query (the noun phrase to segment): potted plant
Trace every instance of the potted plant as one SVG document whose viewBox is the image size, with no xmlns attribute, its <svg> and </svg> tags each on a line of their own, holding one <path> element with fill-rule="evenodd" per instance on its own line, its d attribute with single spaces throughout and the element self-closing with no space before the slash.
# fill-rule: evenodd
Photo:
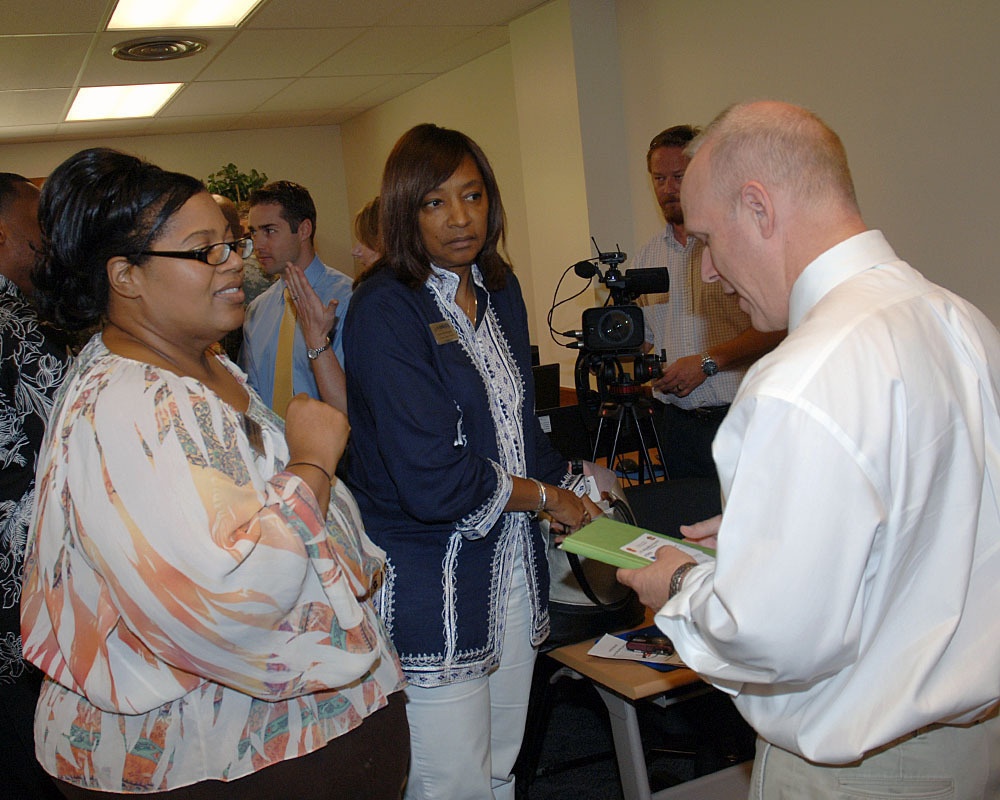
<svg viewBox="0 0 1000 800">
<path fill-rule="evenodd" d="M 254 190 L 264 186 L 267 182 L 267 175 L 252 168 L 249 174 L 240 171 L 234 163 L 229 163 L 217 171 L 210 174 L 206 179 L 206 185 L 209 192 L 222 195 L 234 201 L 242 216 L 246 214 L 249 195 Z"/>
</svg>

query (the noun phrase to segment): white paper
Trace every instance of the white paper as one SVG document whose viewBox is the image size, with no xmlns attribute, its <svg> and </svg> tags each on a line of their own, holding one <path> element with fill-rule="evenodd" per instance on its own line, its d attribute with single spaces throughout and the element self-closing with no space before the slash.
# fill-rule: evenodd
<svg viewBox="0 0 1000 800">
<path fill-rule="evenodd" d="M 666 540 L 661 536 L 657 536 L 646 532 L 618 549 L 645 559 L 651 562 L 655 560 L 655 551 L 665 545 L 676 547 L 692 557 L 696 562 L 701 563 L 711 562 L 713 557 L 695 548 L 685 546 L 682 541 L 672 539 Z"/>
<path fill-rule="evenodd" d="M 626 641 L 610 634 L 606 634 L 588 651 L 588 655 L 605 658 L 644 662 L 659 664 L 683 666 L 683 662 L 676 653 L 669 656 L 654 654 L 646 654 L 626 649 Z"/>
</svg>

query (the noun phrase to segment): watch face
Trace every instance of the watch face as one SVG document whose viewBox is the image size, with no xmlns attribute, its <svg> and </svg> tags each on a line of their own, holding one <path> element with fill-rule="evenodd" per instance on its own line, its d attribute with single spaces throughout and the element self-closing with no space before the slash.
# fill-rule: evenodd
<svg viewBox="0 0 1000 800">
<path fill-rule="evenodd" d="M 702 371 L 708 376 L 712 376 L 718 373 L 719 369 L 717 363 L 709 357 L 705 357 L 702 361 Z"/>
</svg>

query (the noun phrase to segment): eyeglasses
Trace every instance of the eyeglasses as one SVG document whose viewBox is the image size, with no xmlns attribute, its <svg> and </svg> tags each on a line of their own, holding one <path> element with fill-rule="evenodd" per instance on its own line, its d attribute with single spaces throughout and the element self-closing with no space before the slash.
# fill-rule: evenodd
<svg viewBox="0 0 1000 800">
<path fill-rule="evenodd" d="M 141 251 L 135 255 L 171 257 L 175 258 L 197 260 L 212 266 L 217 266 L 226 262 L 234 250 L 242 259 L 246 259 L 252 254 L 254 249 L 252 237 L 244 237 L 233 242 L 220 242 L 196 250 L 186 251 Z"/>
</svg>

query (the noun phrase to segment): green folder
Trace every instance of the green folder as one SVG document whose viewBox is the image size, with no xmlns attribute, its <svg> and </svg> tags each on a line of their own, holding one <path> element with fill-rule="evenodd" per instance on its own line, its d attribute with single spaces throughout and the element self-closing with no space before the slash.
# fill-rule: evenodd
<svg viewBox="0 0 1000 800">
<path fill-rule="evenodd" d="M 677 539 L 604 517 L 600 517 L 569 536 L 559 545 L 560 549 L 618 567 L 635 568 L 646 566 L 654 560 L 655 548 L 667 544 L 675 546 L 687 553 L 699 563 L 714 560 L 715 550 L 688 541 Z"/>
</svg>

